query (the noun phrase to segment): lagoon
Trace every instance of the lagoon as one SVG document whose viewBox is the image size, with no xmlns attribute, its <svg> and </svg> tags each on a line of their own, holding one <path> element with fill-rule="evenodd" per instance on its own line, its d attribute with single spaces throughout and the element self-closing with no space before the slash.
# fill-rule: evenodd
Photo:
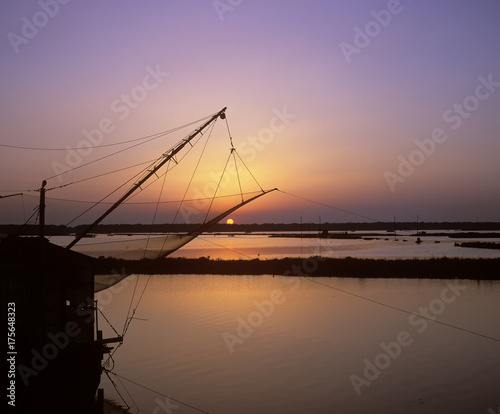
<svg viewBox="0 0 500 414">
<path fill-rule="evenodd" d="M 121 332 L 134 290 L 137 297 L 147 283 L 146 290 L 123 343 L 114 355 L 113 371 L 124 378 L 110 375 L 129 405 L 148 413 L 172 412 L 181 414 L 200 412 L 123 379 L 127 379 L 197 408 L 210 413 L 401 413 L 482 413 L 497 412 L 500 402 L 498 387 L 500 383 L 500 282 L 403 279 L 306 278 L 274 276 L 178 275 L 130 276 L 113 288 L 98 294 L 99 307 L 117 330 Z M 104 373 L 101 383 L 107 398 L 121 399 Z M 105 337 L 116 336 L 101 316 L 99 323 Z"/>
<path fill-rule="evenodd" d="M 472 241 L 481 241 L 498 242 L 498 239 L 486 238 L 456 238 L 445 236 L 440 232 L 435 235 L 429 231 L 425 237 L 421 237 L 422 243 L 417 244 L 414 232 L 398 232 L 396 237 L 390 233 L 381 235 L 380 232 L 349 232 L 355 236 L 359 234 L 368 235 L 358 239 L 342 239 L 270 237 L 273 233 L 265 234 L 225 233 L 205 233 L 169 256 L 190 258 L 207 257 L 214 259 L 268 259 L 288 257 L 308 257 L 316 255 L 337 258 L 351 257 L 375 259 L 421 259 L 446 257 L 451 258 L 500 258 L 500 250 L 458 247 L 454 244 Z M 94 237 L 81 240 L 72 250 L 96 257 L 103 256 L 112 256 L 127 259 L 141 259 L 148 236 L 135 234 L 125 235 L 105 235 L 99 234 Z M 74 238 L 70 236 L 54 236 L 50 239 L 53 243 L 65 246 Z M 162 237 L 158 233 L 151 237 Z M 450 236 L 457 232 L 449 231 Z"/>
</svg>

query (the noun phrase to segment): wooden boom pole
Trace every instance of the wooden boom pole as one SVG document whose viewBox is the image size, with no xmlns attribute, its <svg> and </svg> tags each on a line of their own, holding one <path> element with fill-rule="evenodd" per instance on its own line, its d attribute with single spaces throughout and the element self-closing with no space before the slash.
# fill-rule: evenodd
<svg viewBox="0 0 500 414">
<path fill-rule="evenodd" d="M 182 140 L 178 143 L 167 153 L 157 160 L 155 165 L 141 178 L 117 201 L 105 212 L 82 232 L 75 236 L 75 239 L 65 248 L 70 249 L 82 238 L 96 226 L 130 196 L 164 165 L 185 147 L 193 139 L 214 121 L 218 118 L 225 119 L 225 111 L 228 107 L 224 107 L 223 109 L 214 115 L 205 123 L 188 137 Z"/>
</svg>

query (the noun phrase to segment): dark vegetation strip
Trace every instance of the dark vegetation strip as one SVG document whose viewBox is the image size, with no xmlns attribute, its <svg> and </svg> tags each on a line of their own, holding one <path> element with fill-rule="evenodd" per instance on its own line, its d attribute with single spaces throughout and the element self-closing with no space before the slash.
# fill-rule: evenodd
<svg viewBox="0 0 500 414">
<path fill-rule="evenodd" d="M 477 231 L 500 231 L 500 222 L 402 222 L 346 223 L 324 223 L 273 223 L 251 224 L 235 224 L 231 225 L 220 223 L 211 228 L 211 232 L 267 232 L 271 231 L 278 232 L 282 231 L 305 232 L 344 231 L 384 231 L 388 232 L 399 231 L 407 231 L 444 230 L 451 230 L 468 232 Z M 97 234 L 167 232 L 188 232 L 201 225 L 196 223 L 188 224 L 177 223 L 179 224 L 156 224 L 152 226 L 148 224 L 100 224 L 91 232 Z M 0 233 L 24 235 L 38 235 L 38 225 L 13 225 L 1 224 Z M 81 225 L 73 227 L 67 227 L 63 225 L 52 225 L 46 224 L 45 229 L 45 235 L 67 235 L 83 231 L 88 225 Z"/>
<path fill-rule="evenodd" d="M 491 249 L 500 249 L 500 243 L 490 242 L 464 242 L 460 244 L 460 247 L 476 248 Z"/>
<path fill-rule="evenodd" d="M 213 260 L 206 258 L 170 258 L 155 260 L 146 259 L 140 260 L 127 260 L 108 258 L 97 259 L 96 273 L 104 274 L 123 269 L 130 274 L 216 274 L 239 275 L 261 275 L 265 274 L 280 275 L 345 277 L 368 278 L 398 278 L 449 279 L 500 280 L 500 258 L 484 259 L 469 259 L 447 258 L 395 260 L 375 259 L 341 258 L 331 258 L 312 257 L 308 258 L 290 258 L 259 260 Z"/>
</svg>

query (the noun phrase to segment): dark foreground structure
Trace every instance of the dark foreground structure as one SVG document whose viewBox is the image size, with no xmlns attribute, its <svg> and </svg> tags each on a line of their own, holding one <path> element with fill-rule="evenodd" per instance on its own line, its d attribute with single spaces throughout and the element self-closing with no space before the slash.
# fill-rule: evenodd
<svg viewBox="0 0 500 414">
<path fill-rule="evenodd" d="M 277 275 L 303 277 L 410 278 L 500 280 L 500 259 L 447 259 L 380 260 L 347 258 L 340 259 L 320 257 L 271 259 L 267 260 L 223 260 L 172 258 L 133 260 L 123 260 L 108 258 L 95 259 L 52 244 L 43 238 L 8 237 L 0 241 L 1 304 L 7 327 L 7 371 L 6 386 L 8 402 L 18 413 L 65 413 L 90 414 L 102 412 L 102 399 L 96 398 L 102 369 L 102 357 L 111 350 L 106 344 L 121 341 L 121 337 L 105 339 L 97 328 L 96 308 L 94 296 L 94 274 L 112 274 L 118 269 L 123 274 L 178 274 Z"/>
<path fill-rule="evenodd" d="M 51 244 L 45 238 L 21 238 L 14 237 L 5 239 L 0 243 L 1 305 L 7 322 L 8 344 L 7 354 L 8 364 L 7 393 L 9 405 L 14 409 L 10 412 L 29 413 L 101 413 L 102 402 L 96 403 L 96 392 L 100 381 L 102 357 L 109 350 L 95 326 L 94 287 L 94 259 Z"/>
</svg>

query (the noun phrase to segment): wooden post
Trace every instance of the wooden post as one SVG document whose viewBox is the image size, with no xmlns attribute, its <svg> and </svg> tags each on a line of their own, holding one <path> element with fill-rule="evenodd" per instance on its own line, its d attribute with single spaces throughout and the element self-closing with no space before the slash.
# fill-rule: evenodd
<svg viewBox="0 0 500 414">
<path fill-rule="evenodd" d="M 97 403 L 96 412 L 98 414 L 104 414 L 104 409 L 103 405 L 104 401 L 104 390 L 101 388 L 99 388 L 98 391 Z"/>
<path fill-rule="evenodd" d="M 40 189 L 40 198 L 39 211 L 40 219 L 39 236 L 44 239 L 45 233 L 45 228 L 44 230 L 45 224 L 45 191 L 46 193 L 45 187 L 47 183 L 45 180 L 44 180 Z"/>
</svg>

